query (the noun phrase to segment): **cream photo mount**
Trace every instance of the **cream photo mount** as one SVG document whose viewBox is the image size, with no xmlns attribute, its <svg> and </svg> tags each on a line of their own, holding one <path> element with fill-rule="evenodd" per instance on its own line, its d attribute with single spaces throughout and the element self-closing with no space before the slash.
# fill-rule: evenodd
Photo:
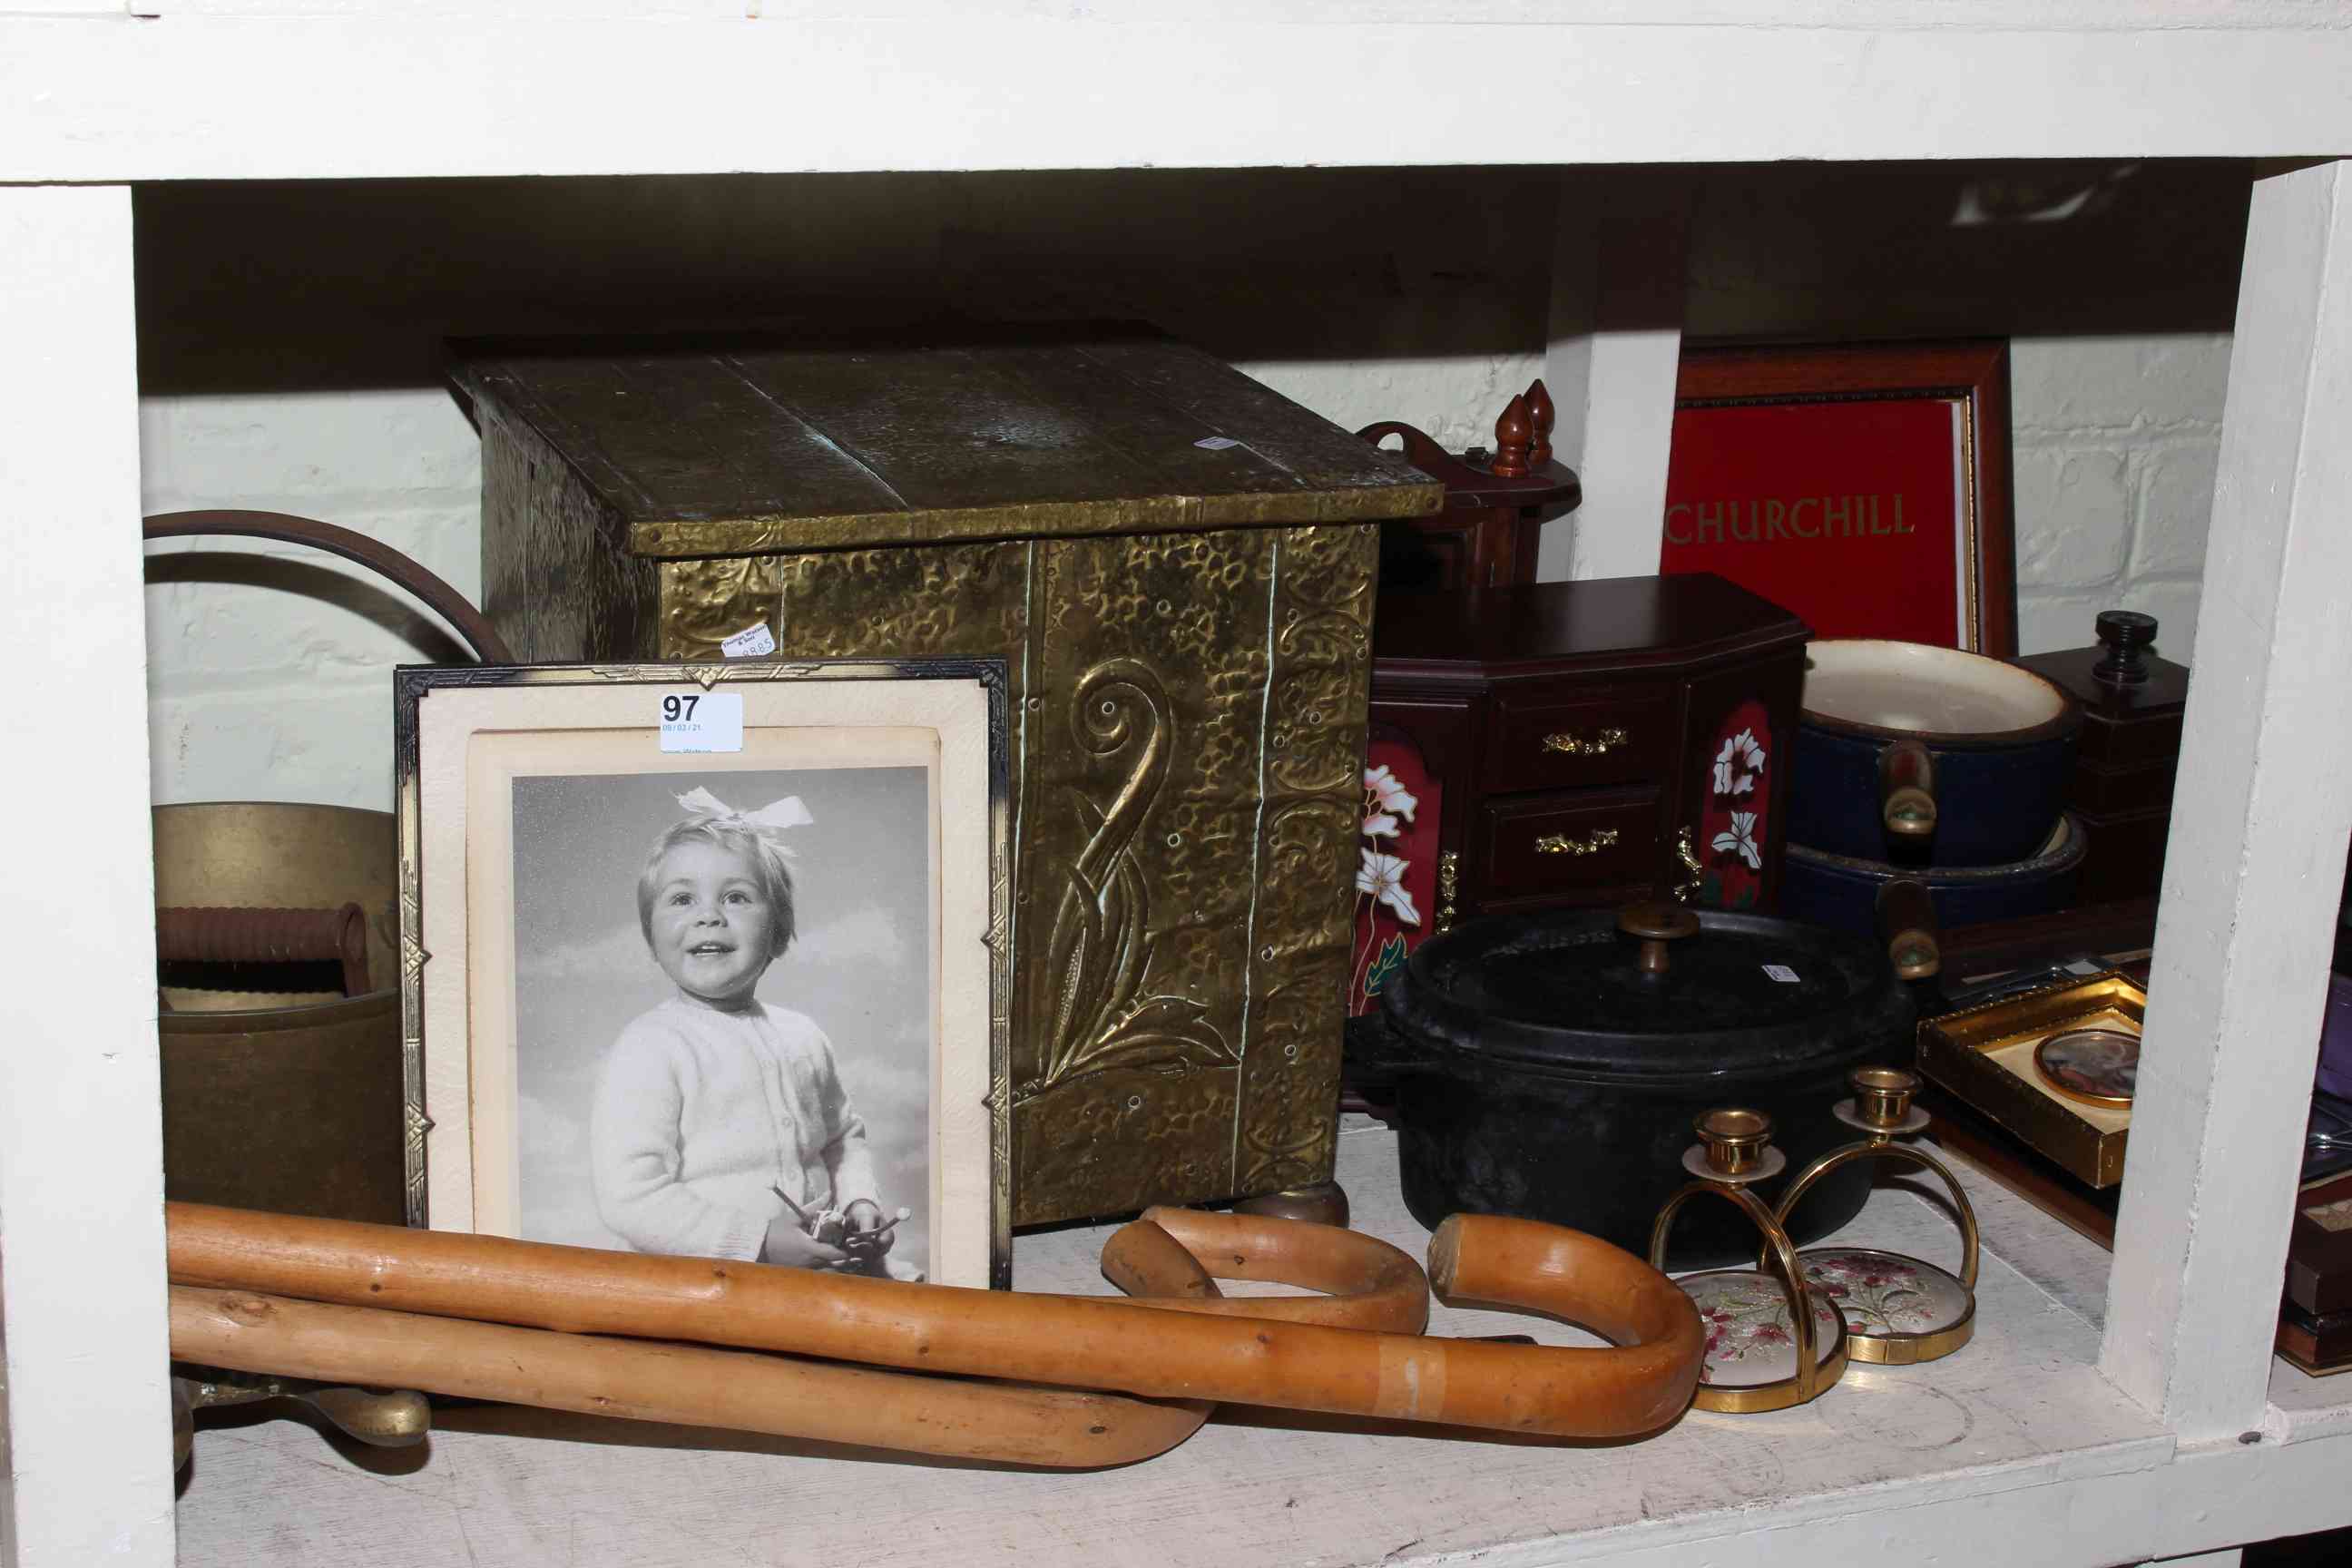
<svg viewBox="0 0 2352 1568">
<path fill-rule="evenodd" d="M 726 773 L 873 765 L 929 768 L 929 1258 L 916 1260 L 937 1283 L 1010 1286 L 1011 814 L 1006 664 L 998 658 L 929 658 L 399 668 L 395 677 L 406 1218 L 412 1226 L 515 1235 L 518 1127 L 514 1021 L 513 820 L 500 790 L 517 776 L 574 774 L 675 775 L 698 784 Z M 662 751 L 663 698 L 716 693 L 741 697 L 741 751 L 690 753 Z"/>
</svg>

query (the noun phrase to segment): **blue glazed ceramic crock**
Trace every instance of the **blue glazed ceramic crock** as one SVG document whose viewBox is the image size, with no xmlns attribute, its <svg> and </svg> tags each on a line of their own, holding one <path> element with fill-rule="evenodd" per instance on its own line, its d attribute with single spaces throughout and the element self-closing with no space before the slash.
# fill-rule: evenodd
<svg viewBox="0 0 2352 1568">
<path fill-rule="evenodd" d="M 2059 820 L 2083 719 L 2070 696 L 2042 676 L 1990 658 L 1922 644 L 1855 639 L 1818 641 L 1811 645 L 1787 803 L 1787 842 L 1817 852 L 1860 860 L 1936 867 L 2008 867 L 2033 857 Z"/>
<path fill-rule="evenodd" d="M 1887 884 L 1898 879 L 1913 880 L 1926 889 L 1938 926 L 1944 929 L 2052 912 L 2068 906 L 2087 849 L 2087 839 L 2073 819 L 2063 816 L 2036 853 L 2014 863 L 1990 867 L 1903 868 L 1788 845 L 1779 909 L 1784 918 L 1862 933 L 1874 932 L 1879 893 Z"/>
</svg>

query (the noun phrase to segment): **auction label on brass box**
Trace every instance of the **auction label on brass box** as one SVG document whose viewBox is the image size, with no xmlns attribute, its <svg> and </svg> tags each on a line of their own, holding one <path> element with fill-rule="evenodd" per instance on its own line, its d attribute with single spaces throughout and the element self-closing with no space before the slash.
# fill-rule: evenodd
<svg viewBox="0 0 2352 1568">
<path fill-rule="evenodd" d="M 743 746 L 743 697 L 739 693 L 696 691 L 664 694 L 658 700 L 660 750 L 665 752 L 740 752 Z"/>
<path fill-rule="evenodd" d="M 721 645 L 722 655 L 728 658 L 764 658 L 774 653 L 777 645 L 767 623 L 763 620 L 724 639 Z"/>
</svg>

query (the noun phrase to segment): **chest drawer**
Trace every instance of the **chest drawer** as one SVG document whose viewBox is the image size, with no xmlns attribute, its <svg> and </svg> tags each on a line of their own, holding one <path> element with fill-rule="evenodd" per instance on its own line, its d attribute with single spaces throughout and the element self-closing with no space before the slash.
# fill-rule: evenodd
<svg viewBox="0 0 2352 1568">
<path fill-rule="evenodd" d="M 1490 802 L 1482 806 L 1477 832 L 1482 851 L 1476 869 L 1476 891 L 1483 903 L 1647 882 L 1654 874 L 1660 801 L 1655 788 L 1639 787 L 1576 792 Z"/>
<path fill-rule="evenodd" d="M 1663 683 L 1563 692 L 1504 692 L 1497 695 L 1485 759 L 1483 787 L 1490 793 L 1560 789 L 1653 780 L 1662 776 L 1674 746 L 1672 690 Z"/>
</svg>

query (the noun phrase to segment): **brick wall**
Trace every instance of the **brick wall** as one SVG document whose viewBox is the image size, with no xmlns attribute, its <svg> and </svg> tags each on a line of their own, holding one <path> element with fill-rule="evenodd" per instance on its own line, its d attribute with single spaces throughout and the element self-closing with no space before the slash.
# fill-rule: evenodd
<svg viewBox="0 0 2352 1568">
<path fill-rule="evenodd" d="M 204 538 L 152 546 L 147 589 L 152 788 L 157 803 L 251 798 L 390 808 L 391 668 L 465 658 L 450 632 L 365 570 L 299 547 Z M 142 398 L 142 504 L 149 513 L 217 507 L 286 511 L 362 531 L 411 555 L 473 600 L 479 590 L 478 443 L 451 398 L 438 388 Z"/>
<path fill-rule="evenodd" d="M 2021 651 L 2087 646 L 2097 610 L 2126 607 L 2156 615 L 2163 654 L 2183 664 L 2191 659 L 2230 353 L 2226 332 L 2084 339 L 2020 339 L 2011 347 Z"/>
</svg>

